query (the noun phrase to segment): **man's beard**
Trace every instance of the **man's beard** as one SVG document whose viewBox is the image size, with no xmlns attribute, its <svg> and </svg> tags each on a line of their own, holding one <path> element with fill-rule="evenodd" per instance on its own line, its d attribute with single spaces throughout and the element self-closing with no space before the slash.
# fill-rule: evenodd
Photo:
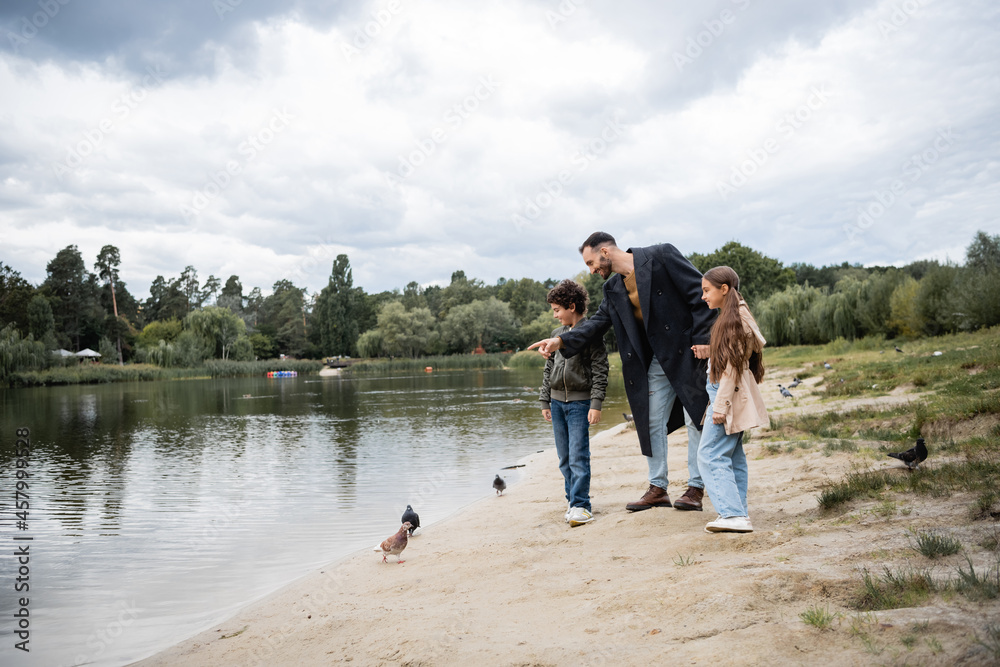
<svg viewBox="0 0 1000 667">
<path fill-rule="evenodd" d="M 604 257 L 600 257 L 599 262 L 598 268 L 598 272 L 602 277 L 603 279 L 607 280 L 610 276 L 612 272 L 612 261 L 608 258 Z"/>
</svg>

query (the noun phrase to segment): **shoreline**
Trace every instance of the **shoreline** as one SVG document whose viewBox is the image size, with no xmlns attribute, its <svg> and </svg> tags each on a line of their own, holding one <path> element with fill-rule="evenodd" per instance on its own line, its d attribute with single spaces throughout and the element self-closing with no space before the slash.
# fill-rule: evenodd
<svg viewBox="0 0 1000 667">
<path fill-rule="evenodd" d="M 961 505 L 917 499 L 906 515 L 887 519 L 871 512 L 845 524 L 842 515 L 823 515 L 816 506 L 818 489 L 852 469 L 853 457 L 841 451 L 828 456 L 807 451 L 774 456 L 751 438 L 746 447 L 750 468 L 749 496 L 755 533 L 705 533 L 704 526 L 716 513 L 657 508 L 631 514 L 623 508 L 647 488 L 647 468 L 634 430 L 620 424 L 591 437 L 593 523 L 571 528 L 564 520 L 565 502 L 554 446 L 522 459 L 521 478 L 501 496 L 490 495 L 459 509 L 411 537 L 400 566 L 369 549 L 342 558 L 245 607 L 226 621 L 134 664 L 146 667 L 165 665 L 314 665 L 347 662 L 368 665 L 551 665 L 574 664 L 647 665 L 666 656 L 675 664 L 795 664 L 866 665 L 878 660 L 871 647 L 903 646 L 910 628 L 921 626 L 942 648 L 933 652 L 921 643 L 907 656 L 924 664 L 946 665 L 965 655 L 983 618 L 1000 618 L 1000 600 L 977 603 L 953 600 L 863 615 L 849 608 L 859 586 L 859 565 L 881 572 L 881 563 L 908 550 L 905 526 L 949 524 L 965 510 Z M 686 487 L 686 429 L 669 436 L 670 495 L 676 499 Z M 799 614 L 815 607 L 837 612 L 836 631 L 823 631 L 804 623 Z M 956 555 L 937 567 L 950 568 L 963 562 Z"/>
</svg>

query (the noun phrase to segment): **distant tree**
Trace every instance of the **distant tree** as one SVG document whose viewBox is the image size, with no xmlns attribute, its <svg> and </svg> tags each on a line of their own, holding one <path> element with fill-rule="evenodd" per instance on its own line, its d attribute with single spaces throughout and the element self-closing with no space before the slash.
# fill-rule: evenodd
<svg viewBox="0 0 1000 667">
<path fill-rule="evenodd" d="M 47 299 L 40 294 L 36 294 L 28 304 L 27 313 L 29 323 L 28 330 L 35 340 L 42 342 L 49 351 L 58 348 L 55 337 L 55 322 L 51 307 Z"/>
<path fill-rule="evenodd" d="M 359 315 L 363 305 L 363 291 L 353 286 L 352 272 L 347 254 L 340 254 L 334 261 L 328 283 L 317 297 L 314 315 L 318 331 L 319 345 L 323 355 L 352 355 L 355 350 L 355 345 L 359 335 Z"/>
<path fill-rule="evenodd" d="M 183 325 L 180 320 L 173 318 L 166 320 L 158 320 L 147 324 L 139 335 L 137 340 L 137 344 L 144 347 L 157 346 L 161 340 L 167 343 L 172 343 L 177 339 L 183 330 Z"/>
<path fill-rule="evenodd" d="M 98 272 L 98 277 L 110 286 L 114 318 L 116 322 L 119 316 L 115 288 L 115 284 L 118 278 L 118 267 L 120 263 L 120 252 L 114 245 L 105 245 L 98 254 L 95 264 L 95 268 Z M 116 352 L 119 365 L 123 365 L 121 337 L 116 328 Z"/>
<path fill-rule="evenodd" d="M 35 289 L 29 282 L 22 278 L 21 274 L 9 266 L 0 262 L 0 329 L 11 323 L 22 332 L 28 330 L 27 307 L 34 295 Z"/>
<path fill-rule="evenodd" d="M 238 339 L 246 336 L 246 326 L 244 321 L 227 309 L 215 306 L 209 306 L 190 313 L 185 320 L 185 328 L 189 328 L 205 338 L 214 342 L 214 358 L 229 359 L 232 348 Z"/>
<path fill-rule="evenodd" d="M 1000 324 L 1000 289 L 996 289 L 1000 282 L 1000 236 L 991 236 L 980 230 L 967 249 L 965 266 L 960 270 L 950 294 L 950 300 L 955 309 L 955 316 L 960 328 L 968 330 L 992 326 Z"/>
<path fill-rule="evenodd" d="M 708 255 L 693 254 L 688 259 L 703 273 L 716 266 L 730 266 L 740 278 L 740 292 L 751 306 L 776 292 L 780 292 L 789 286 L 796 283 L 796 275 L 793 269 L 784 267 L 781 262 L 732 240 Z"/>
<path fill-rule="evenodd" d="M 540 340 L 550 337 L 552 331 L 560 325 L 554 318 L 550 310 L 539 314 L 535 319 L 528 323 L 521 326 L 520 331 L 521 346 L 525 346 Z"/>
<path fill-rule="evenodd" d="M 159 274 L 153 281 L 150 287 L 150 295 L 145 304 L 144 311 L 147 322 L 169 319 L 183 319 L 189 311 L 187 298 L 181 289 L 179 279 L 167 281 Z"/>
<path fill-rule="evenodd" d="M 415 308 L 423 308 L 427 307 L 427 301 L 423 295 L 424 290 L 416 281 L 412 281 L 404 287 L 401 301 L 407 310 L 411 310 Z"/>
<path fill-rule="evenodd" d="M 260 317 L 257 328 L 272 340 L 278 353 L 299 357 L 303 356 L 309 348 L 306 332 L 306 294 L 304 289 L 296 286 L 286 279 L 274 283 L 272 294 L 263 299 L 260 309 Z"/>
<path fill-rule="evenodd" d="M 543 283 L 529 278 L 523 278 L 518 280 L 506 280 L 498 288 L 496 297 L 501 301 L 508 303 L 511 313 L 518 322 L 523 323 L 529 322 L 549 309 L 546 299 L 548 290 Z"/>
<path fill-rule="evenodd" d="M 924 321 L 920 314 L 918 306 L 919 282 L 906 274 L 904 279 L 899 283 L 893 291 L 890 298 L 890 316 L 887 324 L 895 333 L 908 338 L 915 338 L 921 335 L 924 328 Z"/>
<path fill-rule="evenodd" d="M 464 271 L 459 270 L 452 273 L 450 284 L 442 290 L 440 308 L 437 317 L 444 318 L 454 307 L 467 304 L 479 299 L 486 299 L 489 295 L 489 290 L 480 280 L 467 278 Z"/>
<path fill-rule="evenodd" d="M 455 352 L 471 352 L 480 345 L 487 351 L 500 351 L 514 348 L 518 341 L 517 330 L 513 317 L 507 304 L 494 297 L 454 307 L 440 325 L 441 336 L 448 349 Z"/>
<path fill-rule="evenodd" d="M 982 231 L 978 231 L 972 242 L 966 250 L 966 267 L 985 272 L 1000 269 L 1000 235 L 989 235 Z"/>
<path fill-rule="evenodd" d="M 257 328 L 260 316 L 260 312 L 264 302 L 264 298 L 259 287 L 254 287 L 246 298 L 246 307 L 244 319 L 251 328 Z"/>
<path fill-rule="evenodd" d="M 222 289 L 216 303 L 220 307 L 226 308 L 235 314 L 242 316 L 244 305 L 243 288 L 237 275 L 231 275 Z"/>
<path fill-rule="evenodd" d="M 917 310 L 924 324 L 923 335 L 933 336 L 954 333 L 957 329 L 958 324 L 955 305 L 951 297 L 951 293 L 959 273 L 959 267 L 948 264 L 931 266 L 919 282 L 920 287 L 916 299 Z"/>
<path fill-rule="evenodd" d="M 50 353 L 45 349 L 41 342 L 35 341 L 30 334 L 24 339 L 12 323 L 0 328 L 0 387 L 9 384 L 12 373 L 28 370 L 41 370 L 49 364 L 51 359 Z"/>
<path fill-rule="evenodd" d="M 180 291 L 184 296 L 186 301 L 186 313 L 201 306 L 202 296 L 197 271 L 193 266 L 189 265 L 184 270 L 179 278 L 178 287 Z"/>
<path fill-rule="evenodd" d="M 204 305 L 212 304 L 215 300 L 216 295 L 219 291 L 221 286 L 221 281 L 213 275 L 210 275 L 206 280 L 204 285 L 200 293 L 200 297 L 199 302 Z"/>
<path fill-rule="evenodd" d="M 365 332 L 360 335 L 356 344 L 359 356 L 367 358 L 373 358 L 382 357 L 384 353 L 384 336 L 381 330 L 376 328 Z"/>
<path fill-rule="evenodd" d="M 103 323 L 104 315 L 97 299 L 97 285 L 96 278 L 88 272 L 77 246 L 71 245 L 58 252 L 55 258 L 47 264 L 47 277 L 41 289 L 48 298 L 53 311 L 56 327 L 57 336 L 63 336 L 67 344 L 71 344 L 78 350 L 84 347 L 83 343 L 96 346 Z"/>
<path fill-rule="evenodd" d="M 386 354 L 413 358 L 422 354 L 433 343 L 435 319 L 428 309 L 420 308 L 409 311 L 398 301 L 392 301 L 384 304 L 379 313 L 377 328 L 381 335 L 383 343 L 383 349 Z M 366 340 L 366 346 L 370 341 Z"/>
<path fill-rule="evenodd" d="M 268 359 L 274 357 L 274 346 L 270 337 L 259 332 L 254 332 L 248 336 L 250 342 L 252 347 L 252 352 L 255 359 Z"/>
</svg>

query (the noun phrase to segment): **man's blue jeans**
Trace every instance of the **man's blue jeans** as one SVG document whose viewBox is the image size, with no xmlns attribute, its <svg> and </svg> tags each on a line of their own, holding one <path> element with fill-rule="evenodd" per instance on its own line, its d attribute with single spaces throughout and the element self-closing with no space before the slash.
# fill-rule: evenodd
<svg viewBox="0 0 1000 667">
<path fill-rule="evenodd" d="M 552 421 L 560 470 L 564 478 L 566 497 L 571 507 L 583 507 L 590 512 L 591 506 L 589 493 L 591 476 L 590 462 L 588 413 L 590 408 L 590 400 L 566 402 L 551 400 L 550 405 Z"/>
<path fill-rule="evenodd" d="M 667 442 L 667 422 L 673 408 L 676 394 L 670 382 L 658 361 L 654 359 L 650 364 L 647 374 L 649 389 L 649 431 L 652 456 L 648 457 L 649 483 L 667 491 L 668 485 Z M 698 466 L 698 452 L 701 433 L 685 409 L 684 416 L 688 434 L 688 486 L 705 488 Z"/>
<path fill-rule="evenodd" d="M 698 463 L 706 481 L 708 494 L 717 513 L 722 517 L 749 516 L 747 501 L 748 471 L 747 461 L 742 444 L 742 432 L 726 435 L 725 424 L 713 424 L 711 416 L 719 385 L 709 382 L 707 386 L 710 402 L 703 430 L 698 458 Z"/>
</svg>

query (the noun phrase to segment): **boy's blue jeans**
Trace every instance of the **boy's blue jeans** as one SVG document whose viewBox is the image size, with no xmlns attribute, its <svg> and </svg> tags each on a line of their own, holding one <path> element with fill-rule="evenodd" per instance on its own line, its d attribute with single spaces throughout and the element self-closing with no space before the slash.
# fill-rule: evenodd
<svg viewBox="0 0 1000 667">
<path fill-rule="evenodd" d="M 564 478 L 566 497 L 571 507 L 583 507 L 590 512 L 591 506 L 589 492 L 591 476 L 589 442 L 589 429 L 588 414 L 590 407 L 590 400 L 566 402 L 551 400 L 550 405 L 552 421 L 560 470 Z"/>
<path fill-rule="evenodd" d="M 716 424 L 712 422 L 713 408 L 719 385 L 708 381 L 707 386 L 710 402 L 702 433 L 698 455 L 698 464 L 705 482 L 707 492 L 716 511 L 721 517 L 749 516 L 747 501 L 748 471 L 747 461 L 742 444 L 742 432 L 729 435 L 725 433 L 725 424 Z"/>
</svg>

